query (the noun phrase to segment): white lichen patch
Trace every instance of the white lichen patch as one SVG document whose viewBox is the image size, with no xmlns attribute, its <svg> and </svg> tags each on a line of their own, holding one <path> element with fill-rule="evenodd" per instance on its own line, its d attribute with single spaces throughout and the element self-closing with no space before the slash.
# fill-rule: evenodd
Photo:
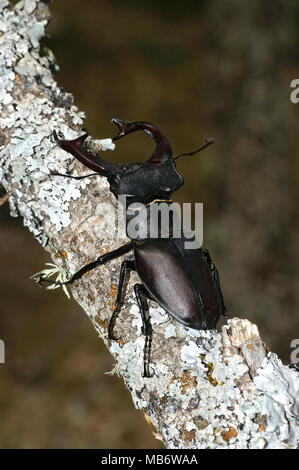
<svg viewBox="0 0 299 470">
<path fill-rule="evenodd" d="M 113 150 L 115 149 L 115 144 L 113 143 L 111 138 L 106 138 L 104 139 L 94 139 L 94 143 L 98 146 L 98 148 L 100 151 Z"/>
<path fill-rule="evenodd" d="M 258 390 L 262 392 L 261 399 L 261 405 L 262 407 L 261 414 L 267 416 L 267 427 L 263 433 L 263 437 L 267 442 L 267 447 L 274 448 L 278 446 L 279 442 L 283 441 L 281 447 L 286 447 L 294 445 L 298 440 L 298 424 L 294 418 L 298 419 L 299 403 L 299 382 L 298 371 L 284 366 L 275 353 L 269 353 L 262 366 L 258 371 L 258 375 L 254 378 L 254 382 Z"/>
<path fill-rule="evenodd" d="M 15 75 L 13 71 L 9 69 L 6 69 L 6 67 L 2 65 L 0 65 L 0 77 L 1 75 L 0 84 L 0 112 L 2 112 L 3 106 L 4 105 L 8 105 L 13 99 L 11 93 L 10 93 L 13 88 L 13 81 L 15 77 Z M 0 45 L 1 43 L 1 35 L 0 37 Z M 1 28 L 1 23 L 0 26 Z M 1 54 L 0 57 L 1 59 Z"/>
<path fill-rule="evenodd" d="M 165 338 L 168 339 L 166 338 L 176 337 L 176 329 L 174 324 L 170 324 L 166 327 L 165 332 Z"/>
</svg>

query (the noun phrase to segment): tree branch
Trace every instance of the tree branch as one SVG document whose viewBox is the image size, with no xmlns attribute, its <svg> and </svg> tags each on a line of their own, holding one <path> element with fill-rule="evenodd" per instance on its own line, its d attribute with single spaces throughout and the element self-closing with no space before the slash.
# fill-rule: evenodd
<svg viewBox="0 0 299 470">
<path fill-rule="evenodd" d="M 296 395 L 298 391 L 298 371 L 282 364 L 275 354 L 269 352 L 260 337 L 257 327 L 246 320 L 232 318 L 219 332 L 190 330 L 172 320 L 158 305 L 150 301 L 150 313 L 153 330 L 150 365 L 154 373 L 152 378 L 142 378 L 144 337 L 141 333 L 141 321 L 137 305 L 132 295 L 136 274 L 132 275 L 127 287 L 127 296 L 115 327 L 115 332 L 122 340 L 110 342 L 107 338 L 107 327 L 116 293 L 120 261 L 117 260 L 85 275 L 72 290 L 73 296 L 89 316 L 94 326 L 117 361 L 117 368 L 132 395 L 135 406 L 144 412 L 156 435 L 169 448 L 292 448 L 296 446 Z M 55 65 L 51 56 L 40 57 L 39 42 L 51 17 L 45 1 L 23 0 L 13 10 L 6 0 L 0 0 L 0 48 L 1 66 L 0 109 L 0 182 L 9 194 L 9 202 L 12 216 L 20 215 L 34 236 L 51 255 L 52 259 L 71 274 L 106 251 L 117 248 L 120 244 L 113 230 L 116 222 L 116 205 L 105 178 L 92 178 L 80 181 L 54 176 L 50 172 L 82 174 L 82 166 L 57 146 L 53 137 L 53 131 L 61 132 L 66 140 L 78 136 L 85 116 L 73 104 L 73 97 L 58 87 L 52 75 Z"/>
</svg>

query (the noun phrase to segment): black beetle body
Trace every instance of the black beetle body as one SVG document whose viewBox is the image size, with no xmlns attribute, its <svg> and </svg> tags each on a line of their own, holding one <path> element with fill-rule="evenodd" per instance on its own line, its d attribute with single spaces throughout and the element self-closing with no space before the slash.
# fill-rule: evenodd
<svg viewBox="0 0 299 470">
<path fill-rule="evenodd" d="M 115 319 L 122 302 L 122 292 L 126 271 L 136 270 L 141 281 L 134 288 L 143 323 L 142 333 L 146 336 L 144 351 L 144 376 L 150 377 L 147 366 L 151 329 L 148 316 L 146 299 L 154 300 L 174 318 L 188 327 L 198 330 L 216 328 L 220 315 L 225 315 L 226 309 L 223 301 L 218 272 L 212 261 L 208 251 L 202 248 L 190 249 L 185 247 L 186 237 L 184 233 L 179 237 L 174 237 L 171 217 L 167 227 L 168 233 L 165 239 L 165 230 L 158 226 L 156 236 L 152 238 L 148 223 L 149 217 L 147 217 L 143 236 L 132 238 L 130 242 L 111 252 L 101 255 L 98 259 L 82 268 L 64 283 L 60 283 L 43 278 L 38 280 L 57 284 L 70 284 L 90 270 L 113 259 L 133 251 L 134 256 L 130 255 L 124 259 L 121 266 L 118 290 L 115 308 L 109 323 L 109 338 L 114 340 L 113 329 Z M 144 163 L 135 163 L 123 166 L 112 163 L 90 153 L 83 145 L 88 133 L 72 141 L 60 140 L 54 133 L 57 144 L 99 175 L 107 177 L 111 192 L 116 196 L 126 196 L 126 222 L 128 226 L 134 211 L 130 213 L 130 203 L 143 203 L 149 216 L 151 204 L 157 200 L 169 205 L 172 194 L 184 184 L 183 178 L 176 169 L 176 159 L 182 156 L 194 154 L 211 144 L 213 140 L 207 140 L 205 145 L 196 151 L 173 158 L 170 144 L 164 135 L 152 124 L 145 122 L 125 122 L 115 118 L 111 120 L 119 127 L 119 134 L 112 139 L 117 140 L 130 133 L 139 130 L 145 131 L 156 143 L 155 153 Z M 72 177 L 80 179 L 84 177 Z"/>
<path fill-rule="evenodd" d="M 134 251 L 137 272 L 143 284 L 154 299 L 174 318 L 188 327 L 195 329 L 214 329 L 222 312 L 222 297 L 216 282 L 212 276 L 210 269 L 202 249 L 184 249 L 184 237 L 176 239 L 157 239 L 136 247 Z"/>
</svg>

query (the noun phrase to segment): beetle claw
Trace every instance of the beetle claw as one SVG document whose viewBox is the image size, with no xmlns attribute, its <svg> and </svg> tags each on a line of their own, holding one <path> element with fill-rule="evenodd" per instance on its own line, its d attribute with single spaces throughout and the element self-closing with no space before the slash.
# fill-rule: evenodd
<svg viewBox="0 0 299 470">
<path fill-rule="evenodd" d="M 110 320 L 108 328 L 108 339 L 112 341 L 116 341 L 120 340 L 120 337 L 116 337 L 113 333 L 113 326 L 114 326 L 112 322 Z"/>
<path fill-rule="evenodd" d="M 45 282 L 49 282 L 50 281 L 42 276 L 40 276 L 37 281 L 41 288 L 42 286 L 43 288 L 43 284 L 41 283 Z"/>
<path fill-rule="evenodd" d="M 52 281 L 48 279 L 43 277 L 44 276 L 38 276 L 40 277 L 36 279 L 36 282 L 40 285 L 38 286 L 43 287 L 43 283 L 42 285 L 43 282 L 53 283 L 56 281 Z"/>
<path fill-rule="evenodd" d="M 36 282 L 42 287 L 42 283 L 45 282 L 54 285 L 59 286 L 63 286 L 71 283 L 69 282 L 71 281 L 59 282 L 61 281 L 56 281 L 49 279 L 45 278 L 42 276 L 40 276 L 37 280 Z"/>
<path fill-rule="evenodd" d="M 58 137 L 56 130 L 53 131 L 53 136 L 56 143 L 58 143 L 60 139 Z"/>
<path fill-rule="evenodd" d="M 113 324 L 111 324 L 111 320 L 108 327 L 108 339 L 113 341 L 117 341 L 121 339 L 120 337 L 116 337 L 113 333 Z"/>
<path fill-rule="evenodd" d="M 122 338 L 118 337 L 117 337 L 113 335 L 108 334 L 108 339 L 112 341 L 118 341 Z"/>
<path fill-rule="evenodd" d="M 143 377 L 146 378 L 152 378 L 154 375 L 154 373 L 150 373 L 146 367 L 144 369 Z"/>
</svg>

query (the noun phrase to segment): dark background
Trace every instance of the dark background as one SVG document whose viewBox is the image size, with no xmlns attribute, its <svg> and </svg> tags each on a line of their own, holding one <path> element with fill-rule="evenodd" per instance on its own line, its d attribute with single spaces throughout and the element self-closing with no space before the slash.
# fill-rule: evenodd
<svg viewBox="0 0 299 470">
<path fill-rule="evenodd" d="M 178 168 L 185 178 L 185 186 L 175 194 L 178 202 L 204 202 L 204 246 L 209 249 L 220 272 L 225 300 L 231 314 L 256 322 L 265 341 L 286 363 L 290 362 L 290 341 L 298 336 L 298 183 L 299 179 L 298 136 L 299 106 L 290 102 L 290 81 L 298 77 L 299 7 L 296 1 L 222 0 L 207 1 L 181 0 L 125 0 L 95 1 L 65 0 L 52 3 L 53 20 L 49 29 L 50 37 L 42 42 L 55 53 L 61 71 L 57 77 L 59 85 L 75 95 L 75 104 L 88 115 L 84 125 L 95 138 L 114 136 L 115 130 L 110 121 L 112 116 L 132 120 L 145 120 L 155 123 L 169 139 L 176 155 L 199 147 L 206 137 L 215 137 L 215 144 L 202 154 L 179 160 Z M 158 448 L 163 445 L 153 438 L 141 413 L 134 410 L 131 400 L 120 379 L 105 375 L 112 367 L 112 359 L 102 346 L 88 318 L 75 303 L 58 291 L 50 292 L 38 288 L 28 277 L 43 268 L 48 256 L 23 226 L 21 219 L 10 219 L 7 205 L 0 207 L 0 296 L 0 338 L 6 342 L 6 364 L 0 365 L 0 447 L 9 448 L 37 447 L 56 448 Z M 134 134 L 120 142 L 110 159 L 120 162 L 144 161 L 152 153 L 153 145 L 146 135 Z"/>
</svg>

